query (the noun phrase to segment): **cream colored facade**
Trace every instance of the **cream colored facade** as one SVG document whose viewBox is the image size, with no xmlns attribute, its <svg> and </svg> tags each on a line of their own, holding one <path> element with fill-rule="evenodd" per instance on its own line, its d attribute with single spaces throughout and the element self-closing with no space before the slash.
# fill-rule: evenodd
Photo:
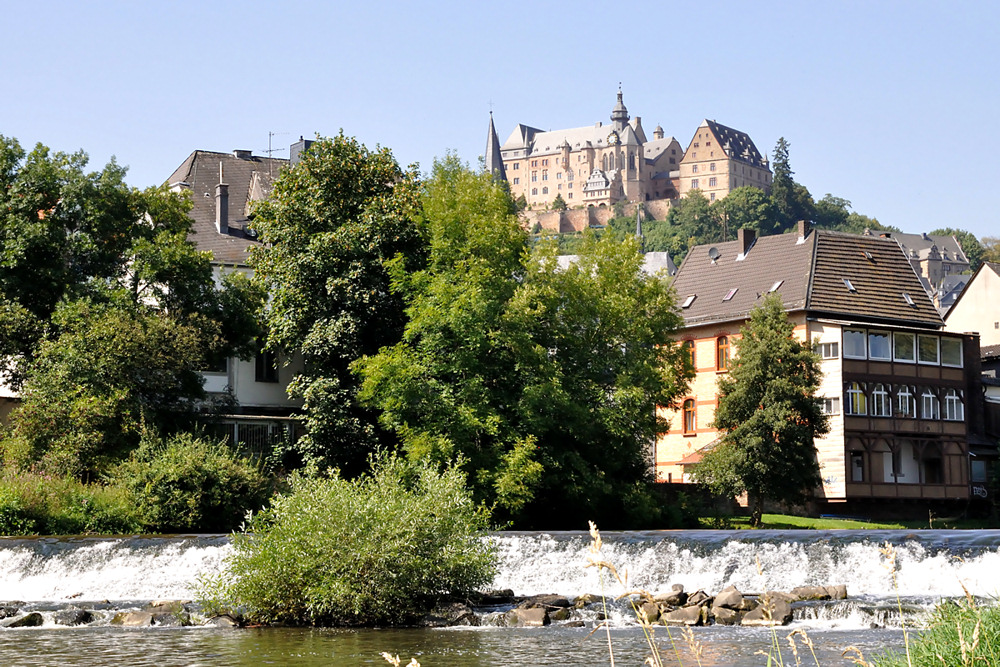
<svg viewBox="0 0 1000 667">
<path fill-rule="evenodd" d="M 706 120 L 691 142 L 691 146 L 715 142 L 717 146 L 707 151 L 689 147 L 687 154 L 676 138 L 665 135 L 662 127 L 655 128 L 652 139 L 647 138 L 640 117 L 630 118 L 619 90 L 617 103 L 612 112 L 610 125 L 599 121 L 592 126 L 550 131 L 519 124 L 500 148 L 503 169 L 514 197 L 523 196 L 532 209 L 548 209 L 559 195 L 568 207 L 607 206 L 620 201 L 637 202 L 678 198 L 698 185 L 698 174 L 703 170 L 714 179 L 710 197 L 721 197 L 739 185 L 754 184 L 766 190 L 770 185 L 770 171 L 747 135 Z M 720 136 L 714 139 L 701 139 L 698 135 L 711 132 Z M 747 157 L 737 152 L 748 146 Z M 745 168 L 755 164 L 751 173 Z M 701 190 L 709 187 L 707 179 Z M 726 155 L 727 146 L 733 157 Z"/>
<path fill-rule="evenodd" d="M 732 190 L 745 186 L 754 186 L 766 192 L 770 189 L 772 176 L 767 159 L 761 156 L 748 135 L 719 124 L 714 121 L 705 120 L 698 128 L 690 141 L 680 165 L 679 190 L 681 196 L 686 196 L 691 190 L 699 190 L 711 201 L 723 198 Z"/>
<path fill-rule="evenodd" d="M 976 272 L 945 317 L 946 330 L 958 333 L 979 333 L 981 347 L 1000 345 L 1000 275 L 998 271 L 1000 265 L 985 262 Z"/>
</svg>

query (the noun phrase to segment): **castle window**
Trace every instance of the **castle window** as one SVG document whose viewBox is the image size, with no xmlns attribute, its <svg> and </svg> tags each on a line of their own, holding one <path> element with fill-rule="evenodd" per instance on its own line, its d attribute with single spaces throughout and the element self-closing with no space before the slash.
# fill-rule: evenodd
<svg viewBox="0 0 1000 667">
<path fill-rule="evenodd" d="M 537 188 L 532 188 L 531 194 L 533 195 L 537 195 L 538 193 L 538 192 Z"/>
<path fill-rule="evenodd" d="M 543 196 L 545 194 L 548 194 L 548 189 L 547 187 L 543 187 L 542 192 Z"/>
<path fill-rule="evenodd" d="M 717 370 L 723 371 L 728 369 L 730 358 L 730 344 L 727 336 L 722 336 L 717 339 Z"/>
<path fill-rule="evenodd" d="M 710 195 L 710 201 L 715 201 L 716 195 L 716 193 L 715 192 L 711 192 Z"/>
<path fill-rule="evenodd" d="M 691 184 L 691 188 L 694 189 L 698 189 L 699 187 L 699 179 L 692 179 Z"/>
<path fill-rule="evenodd" d="M 548 166 L 548 159 L 543 159 L 542 162 L 542 166 Z"/>
<path fill-rule="evenodd" d="M 537 172 L 533 171 L 531 175 L 531 180 L 532 182 L 536 182 L 537 180 Z"/>
<path fill-rule="evenodd" d="M 562 179 L 562 172 L 557 172 L 557 180 L 558 180 Z"/>
<path fill-rule="evenodd" d="M 572 181 L 574 177 L 574 171 L 571 169 L 567 171 L 567 180 Z"/>
<path fill-rule="evenodd" d="M 531 162 L 531 166 L 533 167 L 537 167 L 538 165 L 538 160 L 532 160 Z"/>
<path fill-rule="evenodd" d="M 713 171 L 713 173 L 716 169 L 716 163 L 712 162 L 709 166 L 710 171 Z"/>
<path fill-rule="evenodd" d="M 710 177 L 709 182 L 709 187 L 714 187 L 717 185 L 717 181 L 716 177 Z"/>
<path fill-rule="evenodd" d="M 696 148 L 698 148 L 700 143 L 696 142 L 692 145 Z"/>
<path fill-rule="evenodd" d="M 669 159 L 669 163 L 672 164 L 676 164 L 675 158 L 674 157 L 670 157 Z"/>
<path fill-rule="evenodd" d="M 568 199 L 572 199 L 573 197 L 573 193 L 571 192 L 569 193 L 568 194 Z"/>
<path fill-rule="evenodd" d="M 548 177 L 547 174 L 547 170 L 543 170 L 542 173 L 542 179 L 543 181 L 547 181 Z"/>
<path fill-rule="evenodd" d="M 515 185 L 519 184 L 519 179 L 518 177 L 514 177 L 513 182 Z"/>
<path fill-rule="evenodd" d="M 692 165 L 692 173 L 698 173 L 698 165 L 696 164 L 694 165 Z"/>
<path fill-rule="evenodd" d="M 683 433 L 688 434 L 693 434 L 695 431 L 695 403 L 693 399 L 686 399 L 683 404 Z"/>
<path fill-rule="evenodd" d="M 514 163 L 513 166 L 513 170 L 519 170 L 519 163 Z"/>
<path fill-rule="evenodd" d="M 562 184 L 560 183 L 561 184 L 557 184 L 557 190 L 562 190 Z"/>
</svg>

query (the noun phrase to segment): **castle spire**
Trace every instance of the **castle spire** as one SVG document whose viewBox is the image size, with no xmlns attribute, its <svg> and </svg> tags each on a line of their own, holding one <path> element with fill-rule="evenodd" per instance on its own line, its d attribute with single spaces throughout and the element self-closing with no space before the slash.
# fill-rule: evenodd
<svg viewBox="0 0 1000 667">
<path fill-rule="evenodd" d="M 629 115 L 627 109 L 623 103 L 621 86 L 619 84 L 619 89 L 617 95 L 617 103 L 611 114 L 611 118 L 615 131 L 621 131 L 629 120 Z"/>
<path fill-rule="evenodd" d="M 506 181 L 507 179 L 501 154 L 500 143 L 496 133 L 491 109 L 489 123 L 487 143 L 485 158 L 485 170 L 493 176 L 494 181 Z"/>
</svg>

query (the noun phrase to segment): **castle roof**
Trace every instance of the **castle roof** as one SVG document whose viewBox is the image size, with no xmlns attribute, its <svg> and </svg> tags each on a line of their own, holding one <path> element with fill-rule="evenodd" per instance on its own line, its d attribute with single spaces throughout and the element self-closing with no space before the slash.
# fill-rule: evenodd
<svg viewBox="0 0 1000 667">
<path fill-rule="evenodd" d="M 779 294 L 787 311 L 807 311 L 816 316 L 931 328 L 939 328 L 944 324 L 908 262 L 892 239 L 846 234 L 823 230 L 811 230 L 803 237 L 793 233 L 756 238 L 744 249 L 739 240 L 691 248 L 673 283 L 680 301 L 689 305 L 681 311 L 688 325 L 742 320 L 769 293 Z"/>
<path fill-rule="evenodd" d="M 184 187 L 192 193 L 192 208 L 189 214 L 193 221 L 190 239 L 199 250 L 212 252 L 214 262 L 221 264 L 245 265 L 249 247 L 259 244 L 248 232 L 249 210 L 251 202 L 269 197 L 273 181 L 288 162 L 284 159 L 252 156 L 248 150 L 229 153 L 196 150 L 190 154 L 168 179 L 168 185 Z M 227 234 L 220 234 L 216 227 L 216 187 L 220 182 L 220 164 L 222 168 L 222 180 L 228 184 L 228 205 L 229 217 Z"/>
<path fill-rule="evenodd" d="M 767 161 L 760 153 L 747 133 L 734 129 L 711 120 L 704 119 L 699 129 L 706 128 L 714 135 L 719 145 L 729 158 L 743 161 L 760 168 L 769 168 Z"/>
<path fill-rule="evenodd" d="M 493 175 L 494 180 L 507 180 L 505 169 L 503 163 L 499 141 L 498 137 L 495 130 L 492 111 L 491 110 L 488 131 L 487 146 L 485 156 L 485 167 L 487 172 Z"/>
<path fill-rule="evenodd" d="M 937 258 L 934 254 L 936 250 L 941 259 L 963 263 L 968 263 L 968 259 L 955 236 L 951 235 L 936 235 L 900 233 L 895 233 L 891 235 L 903 250 L 907 257 L 920 259 Z"/>
</svg>

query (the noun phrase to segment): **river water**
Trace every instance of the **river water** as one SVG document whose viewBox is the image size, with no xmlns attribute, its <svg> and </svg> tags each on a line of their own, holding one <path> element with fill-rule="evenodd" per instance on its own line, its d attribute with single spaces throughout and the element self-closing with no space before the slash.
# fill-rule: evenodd
<svg viewBox="0 0 1000 667">
<path fill-rule="evenodd" d="M 437 629 L 387 629 L 341 630 L 316 629 L 122 628 L 108 625 L 115 611 L 139 608 L 150 600 L 189 599 L 199 576 L 218 570 L 230 548 L 227 536 L 175 536 L 169 537 L 0 539 L 0 600 L 19 600 L 21 609 L 41 612 L 46 623 L 38 628 L 0 629 L 0 665 L 118 665 L 148 663 L 160 665 L 384 665 L 382 650 L 401 656 L 403 665 L 413 656 L 425 667 L 546 664 L 577 665 L 609 664 L 608 638 L 593 611 L 583 613 L 584 627 L 506 628 L 496 624 L 502 610 L 483 610 L 480 627 Z M 1000 594 L 1000 531 L 654 531 L 604 534 L 603 557 L 628 574 L 628 588 L 664 592 L 676 583 L 713 593 L 731 584 L 744 591 L 785 590 L 801 585 L 847 585 L 848 601 L 797 604 L 792 625 L 774 630 L 716 626 L 695 629 L 693 639 L 700 644 L 703 667 L 736 667 L 765 665 L 777 642 L 786 664 L 796 664 L 785 637 L 794 630 L 804 631 L 815 645 L 820 665 L 847 665 L 842 651 L 856 645 L 868 658 L 887 649 L 902 650 L 904 625 L 912 631 L 940 599 L 964 597 L 963 586 L 981 597 Z M 623 587 L 587 567 L 589 536 L 581 532 L 537 533 L 503 532 L 494 537 L 501 563 L 494 588 L 510 588 L 518 595 L 556 593 L 570 597 L 586 593 L 621 594 Z M 613 603 L 609 610 L 611 643 L 617 665 L 640 665 L 649 652 L 643 633 L 626 606 Z M 655 637 L 666 664 L 692 666 L 699 662 L 678 628 L 657 627 Z M 72 605 L 95 610 L 97 620 L 89 626 L 70 628 L 55 624 L 51 614 Z M 895 581 L 883 551 L 885 543 L 895 548 Z M 815 664 L 807 650 L 799 643 L 803 664 Z"/>
</svg>

